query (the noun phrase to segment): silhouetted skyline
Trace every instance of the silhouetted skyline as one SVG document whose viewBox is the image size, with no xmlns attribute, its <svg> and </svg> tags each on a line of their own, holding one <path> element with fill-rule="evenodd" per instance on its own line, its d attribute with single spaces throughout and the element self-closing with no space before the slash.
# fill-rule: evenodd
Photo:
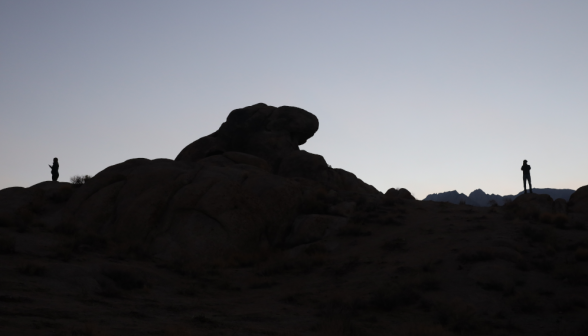
<svg viewBox="0 0 588 336">
<path fill-rule="evenodd" d="M 4 1 L 0 3 L 0 151 L 2 166 L 0 188 L 32 185 L 49 179 L 46 162 L 55 156 L 64 162 L 59 179 L 66 182 L 73 175 L 93 175 L 111 165 L 136 157 L 173 159 L 186 144 L 215 131 L 231 110 L 261 102 L 275 106 L 297 106 L 317 115 L 320 124 L 317 134 L 300 149 L 323 155 L 330 166 L 343 168 L 384 192 L 391 187 L 406 188 L 420 200 L 428 194 L 454 189 L 468 191 L 480 188 L 494 194 L 514 194 L 520 190 L 520 163 L 523 158 L 533 163 L 533 187 L 577 189 L 588 183 L 588 157 L 583 155 L 588 138 L 585 128 L 588 123 L 588 39 L 588 3 L 577 1 L 536 1 L 467 1 L 363 2 L 313 1 L 271 2 L 103 1 L 99 3 L 72 1 Z"/>
</svg>

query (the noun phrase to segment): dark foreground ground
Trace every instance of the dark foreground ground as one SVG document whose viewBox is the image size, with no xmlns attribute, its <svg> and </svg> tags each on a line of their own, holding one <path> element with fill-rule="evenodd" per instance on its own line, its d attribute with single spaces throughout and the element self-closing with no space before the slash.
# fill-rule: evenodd
<svg viewBox="0 0 588 336">
<path fill-rule="evenodd" d="M 482 208 L 463 205 L 405 200 L 390 204 L 365 208 L 353 215 L 353 221 L 334 235 L 314 243 L 255 255 L 242 255 L 206 266 L 177 263 L 161 265 L 140 256 L 124 257 L 106 241 L 85 241 L 72 232 L 56 232 L 37 225 L 0 227 L 0 335 L 357 335 L 403 335 L 428 336 L 453 335 L 588 335 L 588 233 L 584 219 L 566 215 L 514 216 L 507 207 Z"/>
</svg>

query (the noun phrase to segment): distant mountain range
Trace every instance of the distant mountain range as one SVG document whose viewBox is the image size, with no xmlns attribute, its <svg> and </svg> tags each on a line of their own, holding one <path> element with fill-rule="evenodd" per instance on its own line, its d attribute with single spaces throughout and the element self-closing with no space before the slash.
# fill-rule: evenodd
<svg viewBox="0 0 588 336">
<path fill-rule="evenodd" d="M 486 207 L 491 205 L 493 200 L 498 206 L 503 205 L 506 200 L 509 199 L 513 200 L 520 195 L 523 194 L 523 190 L 516 195 L 507 195 L 503 196 L 494 194 L 486 194 L 482 189 L 476 189 L 467 196 L 454 190 L 446 192 L 430 194 L 422 200 L 427 201 L 447 202 L 455 204 L 462 202 L 469 205 Z M 562 198 L 568 201 L 571 194 L 575 192 L 575 190 L 569 189 L 555 189 L 547 188 L 541 189 L 537 188 L 532 191 L 537 194 L 549 194 L 553 199 Z"/>
</svg>

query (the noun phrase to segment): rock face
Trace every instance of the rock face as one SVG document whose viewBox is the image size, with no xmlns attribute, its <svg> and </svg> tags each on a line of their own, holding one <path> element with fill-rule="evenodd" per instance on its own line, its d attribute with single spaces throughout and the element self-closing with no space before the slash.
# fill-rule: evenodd
<svg viewBox="0 0 588 336">
<path fill-rule="evenodd" d="M 331 234 L 344 225 L 356 209 L 356 201 L 378 202 L 384 195 L 345 170 L 331 168 L 323 157 L 299 149 L 318 129 L 318 120 L 313 114 L 295 107 L 274 107 L 258 104 L 232 111 L 219 130 L 192 143 L 182 150 L 175 160 L 161 159 L 134 159 L 106 168 L 79 188 L 66 183 L 45 182 L 30 188 L 10 188 L 0 191 L 0 221 L 8 222 L 33 220 L 50 229 L 76 232 L 81 236 L 97 236 L 115 245 L 117 249 L 148 255 L 158 260 L 169 261 L 183 259 L 203 261 L 237 253 L 250 253 L 274 246 L 292 246 L 309 243 Z M 403 199 L 412 197 L 408 191 L 403 191 Z"/>
<path fill-rule="evenodd" d="M 568 204 L 568 206 L 571 211 L 581 213 L 588 214 L 588 185 L 580 188 L 575 192 L 571 195 Z"/>
<path fill-rule="evenodd" d="M 31 223 L 35 217 L 41 215 L 45 217 L 51 217 L 56 211 L 62 207 L 64 203 L 72 194 L 75 191 L 71 184 L 58 182 L 43 182 L 28 188 L 14 187 L 0 190 L 0 226 L 17 225 L 26 225 Z"/>
<path fill-rule="evenodd" d="M 255 105 L 239 109 L 233 110 L 218 130 L 210 135 L 199 139 L 184 148 L 175 159 L 180 162 L 195 162 L 214 154 L 230 151 L 246 153 L 259 157 L 267 161 L 276 172 L 279 168 L 280 162 L 291 153 L 299 150 L 298 146 L 304 144 L 319 129 L 319 121 L 314 115 L 300 108 L 285 106 L 277 108 L 260 103 Z"/>
<path fill-rule="evenodd" d="M 303 178 L 319 182 L 331 189 L 347 194 L 351 193 L 380 194 L 375 188 L 364 183 L 353 174 L 342 169 L 334 169 L 330 167 L 322 156 L 298 149 L 303 144 L 318 131 L 319 124 L 318 119 L 312 114 L 300 108 L 285 106 L 277 108 L 261 103 L 255 105 L 235 110 L 230 113 L 226 120 L 217 131 L 190 144 L 180 152 L 174 161 L 189 163 L 194 163 L 209 156 L 230 152 L 236 152 L 245 153 L 265 161 L 273 173 L 287 178 Z"/>
<path fill-rule="evenodd" d="M 522 211 L 539 214 L 544 213 L 552 213 L 554 201 L 549 195 L 543 194 L 527 193 L 529 194 L 524 194 L 516 198 L 512 203 L 513 206 L 518 207 Z"/>
<path fill-rule="evenodd" d="M 262 168 L 248 163 L 235 162 L 229 159 L 232 154 L 210 156 L 194 164 L 189 164 L 160 159 L 156 160 L 134 159 L 108 168 L 98 174 L 69 200 L 63 212 L 63 220 L 92 233 L 117 241 L 125 242 L 130 248 L 142 250 L 162 260 L 173 260 L 180 257 L 197 258 L 210 258 L 218 253 L 256 250 L 262 245 L 278 244 L 290 222 L 294 220 L 301 200 L 301 190 L 297 183 L 271 174 Z"/>
</svg>

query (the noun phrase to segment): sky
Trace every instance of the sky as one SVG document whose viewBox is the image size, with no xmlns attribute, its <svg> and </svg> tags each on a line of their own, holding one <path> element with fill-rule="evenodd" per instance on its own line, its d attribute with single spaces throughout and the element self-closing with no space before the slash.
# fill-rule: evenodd
<svg viewBox="0 0 588 336">
<path fill-rule="evenodd" d="M 525 158 L 530 165 L 534 188 L 578 188 L 588 183 L 588 1 L 544 0 L 443 1 L 247 0 L 182 1 L 120 0 L 82 1 L 0 0 L 0 189 L 15 186 L 28 187 L 51 178 L 49 166 L 54 156 L 59 158 L 61 182 L 75 175 L 94 175 L 105 168 L 132 158 L 173 158 L 190 143 L 217 130 L 232 110 L 261 102 L 274 106 L 297 106 L 318 116 L 320 130 L 300 148 L 323 156 L 331 166 L 348 170 L 383 192 L 391 188 L 407 188 L 419 200 L 431 193 L 455 190 L 467 194 L 479 188 L 490 194 L 516 194 L 523 188 L 520 167 Z"/>
</svg>

